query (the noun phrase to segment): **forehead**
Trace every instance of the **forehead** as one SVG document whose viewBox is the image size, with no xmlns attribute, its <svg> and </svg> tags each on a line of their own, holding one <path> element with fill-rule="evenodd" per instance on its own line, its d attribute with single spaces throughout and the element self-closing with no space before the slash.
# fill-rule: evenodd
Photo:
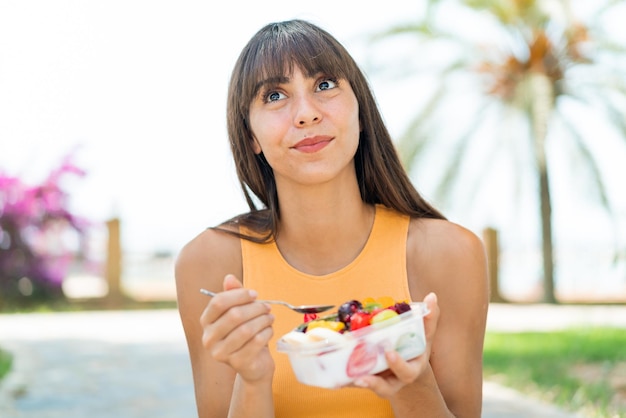
<svg viewBox="0 0 626 418">
<path fill-rule="evenodd" d="M 298 67 L 294 67 L 293 69 L 276 75 L 272 75 L 260 80 L 256 83 L 255 90 L 260 91 L 265 86 L 269 86 L 281 84 L 286 84 L 290 83 L 301 76 L 302 78 L 309 79 L 313 79 L 318 78 L 320 74 L 327 74 L 321 71 L 313 74 L 309 74 L 305 73 L 302 69 Z"/>
<path fill-rule="evenodd" d="M 260 62 L 250 76 L 256 86 L 269 83 L 286 83 L 293 79 L 296 73 L 300 73 L 306 78 L 314 78 L 320 74 L 325 74 L 345 78 L 345 72 L 338 66 L 329 64 L 318 59 L 309 61 L 305 63 L 299 62 L 291 58 L 285 58 L 281 61 L 277 60 L 275 56 L 270 62 Z"/>
<path fill-rule="evenodd" d="M 326 74 L 340 78 L 347 78 L 346 64 L 338 52 L 329 46 L 327 42 L 320 39 L 306 39 L 300 43 L 293 39 L 286 42 L 268 41 L 260 46 L 252 56 L 247 67 L 247 83 L 254 93 L 258 90 L 259 86 L 268 82 L 285 82 L 293 75 L 296 70 L 301 71 L 305 77 L 314 77 L 320 74 Z"/>
</svg>

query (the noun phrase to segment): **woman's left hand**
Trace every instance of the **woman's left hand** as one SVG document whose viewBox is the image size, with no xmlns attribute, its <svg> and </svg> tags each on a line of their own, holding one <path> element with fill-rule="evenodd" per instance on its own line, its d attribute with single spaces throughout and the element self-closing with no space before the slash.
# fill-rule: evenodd
<svg viewBox="0 0 626 418">
<path fill-rule="evenodd" d="M 429 361 L 432 343 L 436 332 L 439 315 L 439 308 L 436 295 L 430 292 L 424 299 L 429 311 L 430 311 L 424 318 L 424 325 L 426 341 L 426 347 L 423 354 L 411 360 L 406 361 L 394 350 L 386 352 L 385 354 L 389 369 L 376 375 L 368 375 L 358 378 L 354 383 L 355 386 L 369 389 L 376 393 L 380 397 L 388 399 L 392 397 L 400 391 L 403 387 L 416 381 L 424 372 L 430 368 Z"/>
</svg>

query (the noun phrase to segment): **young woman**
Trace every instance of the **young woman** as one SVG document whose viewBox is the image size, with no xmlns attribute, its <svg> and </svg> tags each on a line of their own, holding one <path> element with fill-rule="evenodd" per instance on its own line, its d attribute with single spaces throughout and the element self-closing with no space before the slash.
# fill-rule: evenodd
<svg viewBox="0 0 626 418">
<path fill-rule="evenodd" d="M 227 116 L 229 138 L 240 182 L 251 211 L 200 233 L 179 254 L 176 271 L 179 308 L 189 348 L 199 417 L 210 417 L 342 417 L 480 417 L 482 400 L 482 352 L 488 302 L 485 255 L 480 240 L 468 230 L 448 221 L 417 193 L 403 169 L 364 75 L 342 45 L 326 31 L 306 21 L 294 20 L 268 24 L 257 32 L 244 48 L 234 68 L 228 93 Z M 285 354 L 276 352 L 276 340 L 301 322 L 303 316 L 280 306 L 271 308 L 256 299 L 280 299 L 295 304 L 333 304 L 386 295 L 398 300 L 425 301 L 431 312 L 425 318 L 427 345 L 425 354 L 406 362 L 394 350 L 385 354 L 390 370 L 358 379 L 351 387 L 331 390 L 298 384 Z M 198 291 L 203 287 L 221 293 L 209 299 Z"/>
</svg>

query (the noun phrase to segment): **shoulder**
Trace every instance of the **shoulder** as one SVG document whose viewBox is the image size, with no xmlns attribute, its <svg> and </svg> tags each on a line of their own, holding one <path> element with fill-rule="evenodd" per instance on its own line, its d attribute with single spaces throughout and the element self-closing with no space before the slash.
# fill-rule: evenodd
<svg viewBox="0 0 626 418">
<path fill-rule="evenodd" d="M 434 219 L 414 219 L 410 220 L 408 239 L 408 244 L 413 250 L 426 255 L 430 258 L 434 257 L 438 259 L 443 258 L 449 259 L 452 255 L 463 258 L 468 256 L 481 258 L 484 257 L 484 248 L 481 240 L 475 233 L 460 225 L 446 220 Z"/>
<path fill-rule="evenodd" d="M 177 261 L 177 265 L 183 265 L 199 263 L 207 263 L 222 260 L 224 256 L 231 256 L 239 253 L 240 245 L 238 237 L 221 230 L 213 229 L 209 228 L 200 233 L 185 245 L 178 254 Z"/>
<path fill-rule="evenodd" d="M 216 291 L 222 291 L 222 282 L 226 274 L 233 274 L 240 278 L 242 273 L 240 240 L 237 236 L 221 231 L 213 229 L 207 229 L 198 235 L 185 245 L 178 254 L 175 265 L 175 278 L 179 305 L 185 304 L 190 300 L 197 300 L 197 296 L 201 287 Z"/>
<path fill-rule="evenodd" d="M 475 233 L 460 225 L 446 220 L 432 219 L 411 219 L 407 241 L 407 264 L 410 284 L 413 289 L 418 289 L 421 297 L 432 290 L 440 295 L 452 296 L 450 292 L 458 295 L 462 292 L 470 290 L 477 292 L 486 291 L 487 281 L 487 265 L 485 251 L 482 241 Z"/>
</svg>

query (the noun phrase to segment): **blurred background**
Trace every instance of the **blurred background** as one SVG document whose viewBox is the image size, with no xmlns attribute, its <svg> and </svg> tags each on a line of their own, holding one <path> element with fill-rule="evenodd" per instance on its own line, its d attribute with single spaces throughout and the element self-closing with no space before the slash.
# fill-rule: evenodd
<svg viewBox="0 0 626 418">
<path fill-rule="evenodd" d="M 418 189 L 453 221 L 467 226 L 497 248 L 498 296 L 507 301 L 626 302 L 626 121 L 626 29 L 626 5 L 616 1 L 418 1 L 390 0 L 378 5 L 320 0 L 312 6 L 290 1 L 253 2 L 233 1 L 216 6 L 206 1 L 31 1 L 0 2 L 0 201 L 0 248 L 4 257 L 2 298 L 36 295 L 35 275 L 75 299 L 105 296 L 111 285 L 136 299 L 174 299 L 173 262 L 182 246 L 205 228 L 246 210 L 229 153 L 225 127 L 226 90 L 234 60 L 251 35 L 267 22 L 300 17 L 318 24 L 333 33 L 348 49 L 367 74 L 389 128 L 398 145 Z M 44 266 L 37 271 L 18 269 L 29 262 Z M 542 202 L 550 202 L 551 216 L 540 210 Z M 552 259 L 546 267 L 546 236 Z M 546 292 L 546 274 L 555 286 Z M 117 275 L 120 282 L 106 281 Z"/>
</svg>

